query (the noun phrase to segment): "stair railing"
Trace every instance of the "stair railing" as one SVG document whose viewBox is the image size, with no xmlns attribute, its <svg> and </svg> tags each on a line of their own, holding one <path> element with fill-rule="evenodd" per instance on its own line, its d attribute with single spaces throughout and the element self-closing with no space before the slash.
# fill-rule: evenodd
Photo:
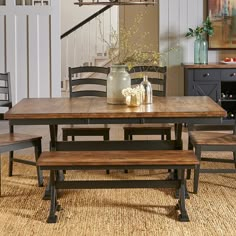
<svg viewBox="0 0 236 236">
<path fill-rule="evenodd" d="M 68 80 L 68 67 L 85 66 L 91 65 L 106 66 L 110 61 L 107 55 L 107 46 L 104 42 L 110 40 L 110 36 L 111 28 L 117 29 L 118 25 L 118 6 L 111 7 L 113 6 L 105 6 L 105 7 L 96 12 L 61 35 L 61 47 L 61 68 L 62 80 Z M 63 82 L 63 90 L 67 89 L 66 82 Z"/>
</svg>

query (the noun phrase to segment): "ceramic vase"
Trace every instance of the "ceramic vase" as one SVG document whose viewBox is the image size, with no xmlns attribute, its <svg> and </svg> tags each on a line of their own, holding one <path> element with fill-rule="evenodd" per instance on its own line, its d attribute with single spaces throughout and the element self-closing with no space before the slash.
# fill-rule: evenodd
<svg viewBox="0 0 236 236">
<path fill-rule="evenodd" d="M 124 96 L 122 95 L 122 91 L 123 89 L 131 87 L 131 78 L 128 72 L 127 71 L 127 67 L 124 65 L 112 65 L 111 68 L 111 70 L 107 78 L 107 103 L 110 104 L 126 104 L 126 100 Z"/>
</svg>

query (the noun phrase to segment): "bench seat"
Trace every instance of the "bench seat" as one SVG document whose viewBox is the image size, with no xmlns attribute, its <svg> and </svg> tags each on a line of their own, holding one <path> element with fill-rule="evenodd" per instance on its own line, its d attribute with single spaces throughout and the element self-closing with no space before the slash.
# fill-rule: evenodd
<svg viewBox="0 0 236 236">
<path fill-rule="evenodd" d="M 168 165 L 181 166 L 192 166 L 198 164 L 198 161 L 192 151 L 186 150 L 141 150 L 124 150 L 120 151 L 66 151 L 44 152 L 41 155 L 37 163 L 42 169 L 52 169 L 53 167 L 56 169 L 60 168 L 70 169 L 71 165 L 73 168 L 80 167 L 87 167 L 88 169 L 93 166 L 104 168 L 104 166 L 115 166 L 115 168 L 122 168 L 125 166 L 133 166 L 137 167 L 150 166 L 147 168 L 151 168 L 153 166 L 164 166 Z"/>
<path fill-rule="evenodd" d="M 164 188 L 174 188 L 179 190 L 177 209 L 180 210 L 179 221 L 190 221 L 185 206 L 185 195 L 186 187 L 185 170 L 199 168 L 199 163 L 193 151 L 189 150 L 120 150 L 118 151 L 65 151 L 43 152 L 37 162 L 37 165 L 44 170 L 50 170 L 51 200 L 51 204 L 49 216 L 47 220 L 48 223 L 54 223 L 57 221 L 56 210 L 59 210 L 59 206 L 57 202 L 57 189 L 82 189 L 105 188 L 155 188 L 159 187 Z M 122 169 L 126 168 L 133 169 L 176 169 L 180 174 L 177 179 L 151 180 L 85 180 L 81 181 L 77 180 L 58 180 L 56 173 L 59 170 L 97 169 L 107 169 Z"/>
</svg>

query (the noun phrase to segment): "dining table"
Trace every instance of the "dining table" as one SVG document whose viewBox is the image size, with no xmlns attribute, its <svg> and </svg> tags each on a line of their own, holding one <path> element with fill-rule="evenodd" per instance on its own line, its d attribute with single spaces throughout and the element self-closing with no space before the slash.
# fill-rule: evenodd
<svg viewBox="0 0 236 236">
<path fill-rule="evenodd" d="M 169 96 L 165 97 L 154 97 L 152 104 L 143 104 L 137 107 L 130 107 L 124 104 L 118 105 L 107 104 L 106 98 L 25 98 L 13 106 L 9 111 L 5 113 L 4 118 L 9 120 L 10 125 L 49 125 L 51 144 L 52 151 L 55 146 L 55 142 L 57 141 L 58 125 L 71 124 L 124 124 L 169 123 L 175 124 L 175 139 L 178 146 L 182 147 L 182 141 L 181 137 L 182 131 L 182 124 L 221 124 L 223 119 L 227 114 L 225 110 L 218 104 L 213 101 L 210 97 L 204 96 Z"/>
<path fill-rule="evenodd" d="M 175 141 L 176 149 L 182 149 L 182 124 L 217 124 L 221 124 L 224 117 L 228 114 L 223 108 L 209 97 L 205 96 L 167 96 L 165 97 L 154 97 L 152 104 L 145 104 L 135 107 L 130 107 L 124 104 L 117 105 L 108 104 L 106 98 L 91 98 L 87 97 L 77 98 L 69 98 L 65 97 L 55 98 L 25 98 L 13 106 L 9 111 L 5 113 L 4 118 L 8 120 L 11 125 L 48 125 L 50 134 L 50 150 L 56 150 L 56 144 L 58 141 L 58 125 L 73 124 L 143 124 L 170 123 L 175 124 Z M 45 198 L 47 198 L 46 193 Z M 112 141 L 111 148 L 112 150 Z"/>
</svg>

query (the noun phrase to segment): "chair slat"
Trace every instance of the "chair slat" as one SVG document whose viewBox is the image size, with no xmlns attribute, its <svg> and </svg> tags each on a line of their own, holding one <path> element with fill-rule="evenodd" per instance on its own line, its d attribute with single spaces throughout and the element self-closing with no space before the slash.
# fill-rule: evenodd
<svg viewBox="0 0 236 236">
<path fill-rule="evenodd" d="M 87 84 L 101 85 L 106 86 L 107 82 L 106 79 L 89 78 L 81 78 L 79 79 L 74 79 L 71 81 L 71 85 L 73 86 Z"/>
<path fill-rule="evenodd" d="M 107 97 L 106 92 L 102 91 L 92 90 L 86 90 L 84 91 L 79 91 L 73 92 L 71 97 L 84 97 L 89 96 L 102 97 L 106 97 L 106 95 Z"/>
</svg>

